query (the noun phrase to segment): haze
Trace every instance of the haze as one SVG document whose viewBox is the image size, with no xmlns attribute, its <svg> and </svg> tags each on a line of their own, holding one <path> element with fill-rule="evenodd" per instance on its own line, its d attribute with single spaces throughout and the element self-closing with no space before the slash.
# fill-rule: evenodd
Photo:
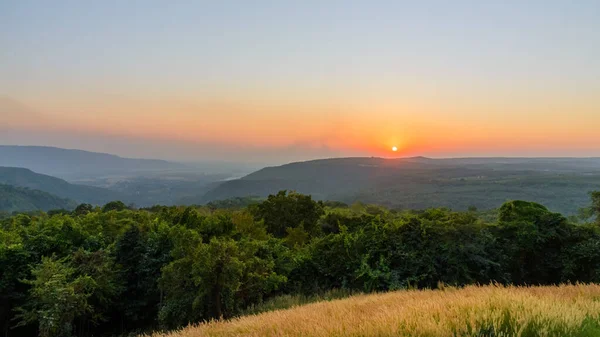
<svg viewBox="0 0 600 337">
<path fill-rule="evenodd" d="M 234 159 L 238 161 L 285 162 L 313 158 L 352 156 L 593 156 L 600 156 L 600 19 L 600 1 L 434 1 L 413 3 L 394 1 L 316 1 L 290 2 L 254 1 L 125 1 L 1 1 L 0 6 L 0 144 L 47 145 L 113 153 L 133 157 L 148 157 L 191 161 Z"/>
</svg>

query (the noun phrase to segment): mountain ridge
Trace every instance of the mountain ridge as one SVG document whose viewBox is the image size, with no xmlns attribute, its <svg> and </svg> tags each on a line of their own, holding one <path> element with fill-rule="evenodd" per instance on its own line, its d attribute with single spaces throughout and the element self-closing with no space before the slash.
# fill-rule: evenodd
<svg viewBox="0 0 600 337">
<path fill-rule="evenodd" d="M 120 193 L 103 188 L 84 185 L 73 184 L 59 178 L 52 176 L 35 172 L 26 168 L 0 166 L 0 184 L 3 184 L 43 191 L 61 198 L 65 198 L 73 200 L 79 203 L 88 203 L 102 205 L 110 201 L 117 200 L 127 200 L 126 196 Z"/>
<path fill-rule="evenodd" d="M 54 209 L 72 209 L 78 204 L 70 199 L 61 198 L 55 195 L 43 191 L 10 185 L 0 183 L 0 211 L 7 212 L 39 211 L 48 211 Z"/>
<path fill-rule="evenodd" d="M 36 172 L 65 178 L 75 176 L 101 174 L 112 174 L 116 175 L 137 172 L 158 171 L 172 169 L 184 169 L 188 167 L 184 164 L 158 159 L 151 159 L 129 158 L 107 153 L 47 146 L 11 145 L 0 145 L 0 166 L 19 167 L 27 168 Z"/>
<path fill-rule="evenodd" d="M 438 206 L 464 210 L 472 206 L 487 209 L 509 200 L 518 199 L 531 200 L 550 205 L 552 209 L 573 215 L 580 206 L 588 203 L 588 192 L 600 189 L 600 158 L 540 157 L 536 158 L 522 157 L 453 158 L 439 159 L 421 157 L 395 158 L 391 159 L 374 157 L 349 157 L 306 161 L 262 168 L 241 178 L 223 182 L 203 195 L 201 202 L 207 202 L 237 197 L 257 196 L 264 197 L 282 190 L 294 190 L 301 193 L 313 195 L 316 199 L 340 201 L 350 203 L 358 201 L 383 205 L 395 208 L 413 208 L 418 209 Z"/>
</svg>

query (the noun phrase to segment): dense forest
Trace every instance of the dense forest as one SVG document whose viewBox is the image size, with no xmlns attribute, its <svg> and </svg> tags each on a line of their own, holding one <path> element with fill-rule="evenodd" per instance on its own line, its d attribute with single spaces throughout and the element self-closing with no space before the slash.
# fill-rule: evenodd
<svg viewBox="0 0 600 337">
<path fill-rule="evenodd" d="M 40 210 L 63 209 L 70 209 L 78 205 L 74 201 L 56 196 L 49 193 L 38 190 L 4 184 L 0 183 L 0 218 L 5 214 L 6 214 L 23 210 Z"/>
<path fill-rule="evenodd" d="M 380 205 L 395 209 L 410 210 L 445 207 L 455 210 L 467 210 L 471 205 L 483 210 L 493 210 L 507 200 L 527 200 L 542 204 L 550 210 L 567 216 L 576 215 L 578 210 L 588 199 L 587 191 L 600 190 L 600 158 L 457 158 L 435 159 L 423 157 L 389 158 L 365 157 L 320 159 L 267 167 L 261 164 L 249 164 L 216 162 L 182 163 L 140 159 L 123 158 L 108 154 L 46 147 L 0 146 L 0 184 L 4 184 L 38 190 L 79 203 L 102 205 L 115 199 L 141 207 L 203 204 L 224 199 L 255 197 L 264 198 L 281 190 L 291 190 L 310 195 L 316 200 L 334 200 L 350 204 L 361 202 Z M 30 203 L 14 203 L 18 211 L 34 211 Z"/>
<path fill-rule="evenodd" d="M 567 218 L 536 203 L 524 201 L 508 201 L 494 211 L 479 212 L 474 208 L 460 212 L 439 208 L 417 211 L 396 211 L 372 205 L 314 201 L 311 196 L 282 191 L 262 201 L 250 200 L 246 207 L 243 199 L 197 207 L 157 206 L 145 209 L 131 209 L 121 202 L 111 202 L 100 208 L 81 203 L 74 211 L 59 210 L 46 213 L 12 215 L 0 221 L 0 322 L 5 336 L 105 336 L 126 335 L 161 329 L 167 330 L 210 319 L 235 317 L 252 307 L 286 294 L 320 294 L 334 289 L 369 292 L 409 288 L 437 288 L 440 284 L 457 285 L 497 283 L 524 285 L 542 285 L 575 282 L 600 282 L 600 192 L 591 193 L 591 205 L 583 209 L 580 216 Z"/>
<path fill-rule="evenodd" d="M 318 200 L 335 200 L 351 204 L 357 201 L 385 206 L 396 209 L 425 209 L 435 207 L 446 207 L 456 210 L 466 210 L 471 206 L 488 210 L 496 208 L 506 200 L 527 200 L 541 203 L 551 210 L 566 215 L 574 215 L 582 204 L 588 201 L 587 191 L 600 190 L 600 158 L 472 158 L 434 159 L 422 157 L 388 159 L 358 157 L 354 158 L 334 158 L 292 163 L 284 165 L 264 168 L 238 179 L 224 181 L 196 199 L 185 199 L 201 203 L 234 197 L 253 196 L 266 197 L 280 190 L 292 190 L 311 195 Z"/>
</svg>

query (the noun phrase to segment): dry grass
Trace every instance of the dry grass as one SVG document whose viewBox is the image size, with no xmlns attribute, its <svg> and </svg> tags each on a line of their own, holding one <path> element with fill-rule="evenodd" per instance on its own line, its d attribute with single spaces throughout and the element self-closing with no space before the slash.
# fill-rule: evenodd
<svg viewBox="0 0 600 337">
<path fill-rule="evenodd" d="M 362 295 L 340 300 L 322 302 L 225 321 L 216 321 L 188 327 L 180 331 L 167 334 L 156 334 L 152 337 L 241 336 L 414 336 L 600 336 L 600 285 L 565 285 L 548 287 L 533 287 L 471 286 L 462 289 L 446 288 L 441 290 L 403 291 L 380 294 Z"/>
</svg>

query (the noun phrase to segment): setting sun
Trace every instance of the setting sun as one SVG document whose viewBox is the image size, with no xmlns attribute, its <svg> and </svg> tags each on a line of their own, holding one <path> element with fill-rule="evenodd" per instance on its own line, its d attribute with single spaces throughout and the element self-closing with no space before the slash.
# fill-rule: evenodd
<svg viewBox="0 0 600 337">
<path fill-rule="evenodd" d="M 392 149 L 392 151 L 396 152 L 398 149 L 396 146 L 393 146 Z"/>
</svg>

